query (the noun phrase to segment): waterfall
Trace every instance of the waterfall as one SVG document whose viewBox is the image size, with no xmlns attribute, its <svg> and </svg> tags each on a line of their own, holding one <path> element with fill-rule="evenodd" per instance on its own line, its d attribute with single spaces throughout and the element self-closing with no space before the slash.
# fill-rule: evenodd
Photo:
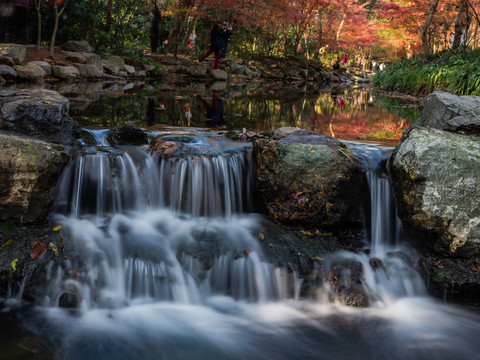
<svg viewBox="0 0 480 360">
<path fill-rule="evenodd" d="M 81 257 L 81 263 L 72 262 L 66 272 L 74 272 L 79 281 L 60 284 L 47 302 L 54 304 L 66 290 L 80 295 L 86 308 L 117 308 L 131 304 L 161 301 L 190 304 L 199 304 L 214 295 L 230 296 L 235 299 L 261 302 L 276 299 L 299 298 L 300 280 L 295 272 L 264 262 L 257 240 L 259 223 L 257 218 L 248 214 L 252 207 L 254 167 L 250 144 L 233 142 L 217 146 L 210 141 L 202 140 L 206 145 L 201 150 L 188 148 L 184 155 L 174 157 L 158 156 L 138 147 L 83 146 L 77 150 L 71 162 L 65 170 L 59 183 L 54 214 L 55 221 L 63 225 L 70 238 L 75 239 L 70 244 Z M 190 146 L 202 146 L 201 139 L 188 139 Z M 186 141 L 186 136 L 171 136 L 169 139 Z M 91 136 L 100 138 L 106 134 L 98 135 L 94 132 Z"/>
<path fill-rule="evenodd" d="M 253 185 L 253 163 L 250 155 L 251 147 L 244 147 L 235 151 L 213 154 L 191 156 L 183 158 L 162 158 L 132 147 L 117 149 L 101 147 L 87 147 L 76 151 L 73 159 L 64 172 L 59 182 L 54 212 L 78 218 L 84 216 L 91 215 L 101 219 L 110 214 L 121 213 L 132 210 L 166 208 L 177 213 L 182 213 L 194 216 L 230 216 L 250 210 Z"/>
</svg>

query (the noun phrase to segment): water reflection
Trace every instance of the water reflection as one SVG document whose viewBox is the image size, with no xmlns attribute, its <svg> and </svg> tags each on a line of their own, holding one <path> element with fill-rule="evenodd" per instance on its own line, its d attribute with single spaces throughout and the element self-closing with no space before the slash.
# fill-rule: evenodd
<svg viewBox="0 0 480 360">
<path fill-rule="evenodd" d="M 244 128 L 255 131 L 265 131 L 284 126 L 293 126 L 311 130 L 340 139 L 349 140 L 399 140 L 404 129 L 412 124 L 419 116 L 418 104 L 403 100 L 393 99 L 368 90 L 356 89 L 348 89 L 310 94 L 306 92 L 298 92 L 287 89 L 265 90 L 258 89 L 251 91 L 239 88 L 234 88 L 219 92 L 214 90 L 197 93 L 187 92 L 182 94 L 164 91 L 160 89 L 151 92 L 112 97 L 106 96 L 91 104 L 86 108 L 77 108 L 73 105 L 70 114 L 84 127 L 114 127 L 123 125 L 130 120 L 145 128 L 154 128 L 160 125 L 179 126 L 212 127 L 240 130 Z"/>
</svg>

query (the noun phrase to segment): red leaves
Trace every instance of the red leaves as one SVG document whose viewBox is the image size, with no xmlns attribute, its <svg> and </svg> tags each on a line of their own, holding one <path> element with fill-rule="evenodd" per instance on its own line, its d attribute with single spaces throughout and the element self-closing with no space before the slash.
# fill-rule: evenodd
<svg viewBox="0 0 480 360">
<path fill-rule="evenodd" d="M 32 249 L 31 248 L 30 255 L 31 259 L 36 260 L 38 259 L 44 254 L 47 249 L 47 245 L 45 242 L 41 241 L 38 241 L 34 243 Z"/>
</svg>

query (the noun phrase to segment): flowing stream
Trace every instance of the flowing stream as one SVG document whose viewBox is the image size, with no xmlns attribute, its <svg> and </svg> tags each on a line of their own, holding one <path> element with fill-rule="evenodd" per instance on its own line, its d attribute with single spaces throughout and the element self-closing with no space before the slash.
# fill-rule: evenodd
<svg viewBox="0 0 480 360">
<path fill-rule="evenodd" d="M 373 146 L 350 143 L 350 148 L 364 158 L 371 195 L 370 213 L 366 215 L 366 247 L 360 252 L 341 251 L 324 257 L 324 267 L 336 259 L 351 259 L 363 265 L 363 284 L 370 306 L 366 308 L 352 308 L 331 300 L 329 285 L 319 286 L 314 297 L 303 297 L 301 293 L 303 279 L 296 271 L 267 262 L 260 244 L 263 225 L 267 220 L 261 215 L 253 213 L 253 167 L 250 145 L 215 137 L 213 133 L 191 128 L 187 130 L 156 132 L 174 143 L 180 138 L 185 145 L 182 156 L 160 158 L 136 147 L 107 147 L 103 140 L 104 132 L 93 132 L 97 145 L 85 145 L 78 150 L 60 181 L 52 222 L 63 226 L 67 249 L 74 254 L 63 269 L 52 263 L 48 269 L 48 288 L 43 305 L 22 310 L 21 324 L 42 339 L 57 359 L 322 359 L 480 359 L 478 336 L 480 318 L 473 312 L 443 304 L 427 296 L 424 283 L 405 257 L 414 258 L 415 252 L 399 242 L 400 227 L 388 178 L 383 166 L 390 151 Z M 62 299 L 79 307 L 68 310 L 57 305 Z M 16 302 L 12 299 L 7 303 L 13 308 Z"/>
</svg>

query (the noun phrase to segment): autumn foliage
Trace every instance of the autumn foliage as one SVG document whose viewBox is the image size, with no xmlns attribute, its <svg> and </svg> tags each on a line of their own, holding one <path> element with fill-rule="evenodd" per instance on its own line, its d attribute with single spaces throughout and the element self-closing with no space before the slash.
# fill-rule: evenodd
<svg viewBox="0 0 480 360">
<path fill-rule="evenodd" d="M 131 49 L 142 47 L 148 48 L 148 30 L 150 22 L 150 12 L 155 6 L 161 10 L 161 42 L 168 40 L 165 51 L 172 53 L 188 52 L 187 41 L 193 32 L 197 35 L 197 52 L 202 51 L 209 41 L 209 30 L 214 20 L 228 21 L 234 25 L 234 35 L 229 51 L 243 57 L 259 55 L 266 56 L 283 56 L 298 55 L 327 61 L 346 51 L 355 55 L 357 62 L 363 59 L 388 61 L 410 57 L 417 53 L 431 54 L 447 49 L 457 53 L 468 47 L 475 49 L 478 45 L 478 15 L 480 11 L 480 0 L 256 0 L 41 0 L 16 0 L 11 3 L 15 6 L 38 8 L 38 23 L 42 14 L 47 24 L 38 27 L 38 32 L 32 25 L 29 38 L 33 39 L 37 36 L 39 45 L 41 32 L 53 27 L 52 5 L 57 5 L 60 18 L 58 35 L 60 41 L 75 39 L 88 41 L 99 50 L 127 53 Z M 15 37 L 15 32 L 2 31 L 7 35 L 0 34 L 0 41 Z M 66 15 L 60 14 L 63 8 Z"/>
</svg>

